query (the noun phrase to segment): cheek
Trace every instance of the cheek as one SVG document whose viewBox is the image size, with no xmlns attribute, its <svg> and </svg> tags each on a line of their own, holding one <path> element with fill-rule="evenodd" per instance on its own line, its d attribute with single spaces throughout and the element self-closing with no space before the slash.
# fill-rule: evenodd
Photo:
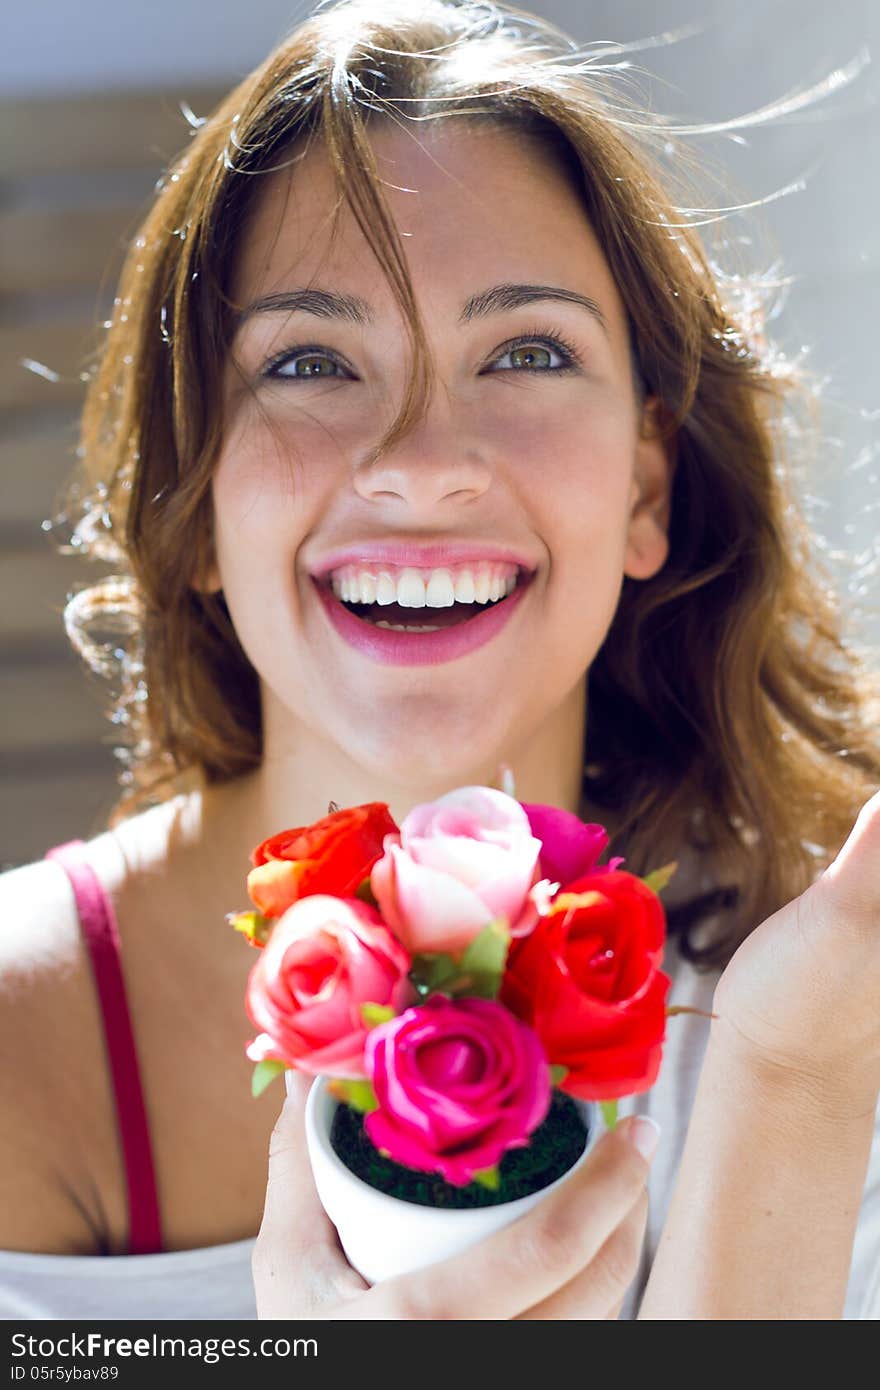
<svg viewBox="0 0 880 1390">
<path fill-rule="evenodd" d="M 634 423 L 629 413 L 621 408 L 611 409 L 563 403 L 559 411 L 532 423 L 519 414 L 515 430 L 509 423 L 505 427 L 510 437 L 510 456 L 517 458 L 521 493 L 536 526 L 545 537 L 554 564 L 566 562 L 590 568 L 599 557 L 622 556 L 635 454 Z"/>
<path fill-rule="evenodd" d="M 547 548 L 549 562 L 546 593 L 548 624 L 545 637 L 553 642 L 559 677 L 572 681 L 594 658 L 607 633 L 618 604 L 623 577 L 635 444 L 633 420 L 625 410 L 577 408 L 561 413 L 520 439 L 517 457 L 521 460 L 522 492 L 535 529 Z"/>
<path fill-rule="evenodd" d="M 254 660 L 253 643 L 259 644 L 267 613 L 282 618 L 276 609 L 288 601 L 286 592 L 298 513 L 289 461 L 265 440 L 238 437 L 228 440 L 217 462 L 211 484 L 215 555 L 219 578 L 232 620 L 249 656 Z"/>
<path fill-rule="evenodd" d="M 212 496 L 216 533 L 220 544 L 225 540 L 251 543 L 255 540 L 277 532 L 294 507 L 295 482 L 290 465 L 282 467 L 282 460 L 268 452 L 258 454 L 251 448 L 245 453 L 227 451 L 220 459 L 212 481 Z"/>
<path fill-rule="evenodd" d="M 212 482 L 212 498 L 218 555 L 227 547 L 259 547 L 255 554 L 286 537 L 293 543 L 322 503 L 332 485 L 333 462 L 321 453 L 313 431 L 286 429 L 254 409 L 238 419 L 219 456 Z"/>
<path fill-rule="evenodd" d="M 636 424 L 633 403 L 615 382 L 577 381 L 552 385 L 516 383 L 522 389 L 503 392 L 484 417 L 491 429 L 493 440 L 507 457 L 526 467 L 533 459 L 550 478 L 559 478 L 560 485 L 574 488 L 590 486 L 590 475 L 619 472 L 631 463 L 635 448 Z"/>
</svg>

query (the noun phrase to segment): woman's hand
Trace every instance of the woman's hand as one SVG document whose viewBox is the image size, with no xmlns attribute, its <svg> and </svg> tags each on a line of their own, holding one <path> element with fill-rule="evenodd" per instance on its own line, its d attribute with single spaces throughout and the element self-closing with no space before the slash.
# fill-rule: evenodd
<svg viewBox="0 0 880 1390">
<path fill-rule="evenodd" d="M 583 1165 L 530 1212 L 463 1253 L 415 1273 L 369 1286 L 344 1259 L 335 1230 L 318 1201 L 307 1154 L 303 1115 L 310 1079 L 291 1075 L 291 1089 L 271 1138 L 266 1203 L 252 1260 L 259 1319 L 589 1319 L 616 1319 L 629 1286 L 636 1273 L 647 1214 L 646 1180 L 655 1126 L 627 1118 L 601 1139 Z"/>
<path fill-rule="evenodd" d="M 880 1087 L 880 796 L 878 792 L 864 805 L 847 840 L 831 865 L 804 893 L 768 918 L 744 940 L 720 978 L 712 1007 L 719 1020 L 713 1025 L 735 1049 L 743 1051 L 764 1076 L 803 1080 L 806 1089 L 827 1104 L 839 1103 L 842 1112 L 873 1110 Z"/>
</svg>

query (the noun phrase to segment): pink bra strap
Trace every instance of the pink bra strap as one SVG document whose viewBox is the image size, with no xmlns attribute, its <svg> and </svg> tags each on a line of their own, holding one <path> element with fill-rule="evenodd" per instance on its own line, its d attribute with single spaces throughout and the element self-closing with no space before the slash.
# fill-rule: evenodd
<svg viewBox="0 0 880 1390">
<path fill-rule="evenodd" d="M 162 1250 L 159 1210 L 153 1160 L 134 1038 L 122 974 L 120 938 L 112 904 L 86 857 L 81 840 L 74 840 L 48 850 L 44 857 L 58 861 L 71 880 L 84 937 L 89 951 L 102 1017 L 116 1106 L 117 1120 L 126 1173 L 129 1207 L 129 1254 L 157 1253 Z"/>
</svg>

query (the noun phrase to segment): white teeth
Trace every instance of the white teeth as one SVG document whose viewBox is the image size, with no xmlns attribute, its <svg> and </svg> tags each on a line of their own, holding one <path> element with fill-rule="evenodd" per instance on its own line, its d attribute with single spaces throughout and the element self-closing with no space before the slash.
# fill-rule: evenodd
<svg viewBox="0 0 880 1390">
<path fill-rule="evenodd" d="M 475 590 L 473 574 L 469 571 L 463 571 L 457 577 L 454 592 L 455 601 L 463 603 L 473 603 L 475 600 Z"/>
<path fill-rule="evenodd" d="M 448 569 L 437 569 L 432 572 L 425 591 L 425 604 L 430 607 L 441 607 L 452 606 L 455 601 L 455 594 L 452 576 Z"/>
<path fill-rule="evenodd" d="M 452 606 L 455 602 L 467 604 L 497 601 L 513 591 L 517 582 L 517 572 L 508 565 L 483 565 L 453 572 L 446 568 L 427 570 L 407 567 L 399 571 L 377 570 L 372 572 L 346 567 L 333 575 L 331 582 L 334 594 L 345 602 L 386 605 L 397 602 L 401 607 L 420 608 L 436 608 Z"/>
<path fill-rule="evenodd" d="M 355 579 L 352 586 L 356 593 L 355 601 L 371 603 L 376 602 L 377 586 L 377 579 L 370 574 L 362 572 Z"/>
<path fill-rule="evenodd" d="M 426 606 L 426 586 L 419 570 L 412 568 L 405 568 L 400 575 L 397 582 L 397 603 L 403 607 L 421 608 Z"/>
<path fill-rule="evenodd" d="M 421 633 L 440 630 L 438 626 L 432 625 L 407 625 L 393 624 L 384 620 L 380 620 L 372 624 L 373 626 L 389 630 Z"/>
<path fill-rule="evenodd" d="M 390 604 L 396 601 L 397 595 L 397 589 L 395 584 L 390 575 L 386 573 L 381 573 L 378 578 L 375 597 L 374 601 L 383 606 Z M 354 601 L 360 601 L 359 598 Z"/>
</svg>

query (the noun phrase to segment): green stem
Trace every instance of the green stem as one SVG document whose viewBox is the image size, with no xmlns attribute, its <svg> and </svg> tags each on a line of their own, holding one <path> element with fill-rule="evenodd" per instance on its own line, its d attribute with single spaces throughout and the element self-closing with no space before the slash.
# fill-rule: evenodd
<svg viewBox="0 0 880 1390">
<path fill-rule="evenodd" d="M 614 1129 L 617 1123 L 618 1107 L 618 1103 L 617 1099 L 606 1101 L 600 1101 L 599 1106 L 606 1128 L 610 1131 Z"/>
</svg>

